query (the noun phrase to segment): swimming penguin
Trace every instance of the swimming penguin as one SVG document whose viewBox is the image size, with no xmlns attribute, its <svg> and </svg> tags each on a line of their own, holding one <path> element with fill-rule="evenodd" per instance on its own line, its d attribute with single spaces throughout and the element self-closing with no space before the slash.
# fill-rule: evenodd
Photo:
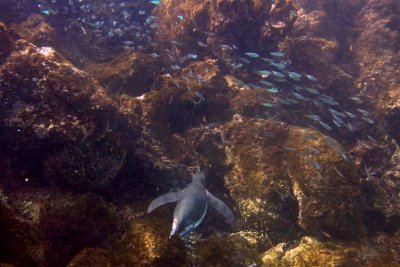
<svg viewBox="0 0 400 267">
<path fill-rule="evenodd" d="M 202 222 L 206 214 L 208 206 L 209 205 L 222 214 L 228 221 L 232 225 L 234 225 L 235 219 L 233 213 L 226 204 L 207 191 L 205 187 L 205 174 L 199 170 L 193 175 L 192 182 L 187 187 L 180 191 L 167 193 L 153 200 L 148 207 L 147 212 L 148 214 L 158 207 L 164 204 L 177 201 L 177 204 L 174 211 L 172 229 L 169 238 L 171 238 L 176 232 L 180 232 L 180 237 L 185 237 Z"/>
</svg>

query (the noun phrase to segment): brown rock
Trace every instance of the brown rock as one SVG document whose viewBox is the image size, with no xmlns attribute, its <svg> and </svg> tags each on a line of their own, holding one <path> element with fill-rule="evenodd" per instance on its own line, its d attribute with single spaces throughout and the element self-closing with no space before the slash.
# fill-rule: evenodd
<svg viewBox="0 0 400 267">
<path fill-rule="evenodd" d="M 222 49 L 218 45 L 235 43 L 247 47 L 255 47 L 259 46 L 260 50 L 265 50 L 266 43 L 271 44 L 273 39 L 279 38 L 283 33 L 290 29 L 294 19 L 295 9 L 294 4 L 290 1 L 275 1 L 278 3 L 275 7 L 274 12 L 270 12 L 272 5 L 272 1 L 229 1 L 225 0 L 211 1 L 193 1 L 181 2 L 174 0 L 166 0 L 155 9 L 159 19 L 160 28 L 158 32 L 158 39 L 163 46 L 167 46 L 171 39 L 184 44 L 179 48 L 188 52 L 194 47 L 199 39 L 210 45 L 208 46 L 218 52 Z M 183 16 L 184 20 L 178 20 L 178 16 Z M 212 32 L 216 35 L 211 35 L 206 32 Z M 283 25 L 283 27 L 278 27 L 275 25 Z"/>
<path fill-rule="evenodd" d="M 257 242 L 250 237 L 249 237 L 244 233 L 240 232 L 238 233 L 232 234 L 226 237 L 214 237 L 200 244 L 199 251 L 199 266 L 208 266 L 212 267 L 221 266 L 231 266 L 233 267 L 258 265 L 261 263 L 257 249 Z"/>
<path fill-rule="evenodd" d="M 76 68 L 53 49 L 48 47 L 40 48 L 21 40 L 17 42 L 18 48 L 3 65 L 0 70 L 0 78 L 2 90 L 0 96 L 1 103 L 0 107 L 2 115 L 0 123 L 3 131 L 2 148 L 12 167 L 23 172 L 16 183 L 23 182 L 27 177 L 30 182 L 41 182 L 43 175 L 48 181 L 79 188 L 100 188 L 106 186 L 117 174 L 121 168 L 127 151 L 125 133 L 118 130 L 125 124 L 124 119 L 119 117 L 116 105 L 106 94 L 103 88 L 93 79 L 84 72 Z"/>
<path fill-rule="evenodd" d="M 37 46 L 49 46 L 54 47 L 58 45 L 58 39 L 56 30 L 49 24 L 48 24 L 43 16 L 37 14 L 33 14 L 25 21 L 19 24 L 10 24 L 10 30 L 16 33 L 19 37 L 32 43 Z"/>
<path fill-rule="evenodd" d="M 126 226 L 126 231 L 123 238 L 113 250 L 114 263 L 118 266 L 190 266 L 189 261 L 189 257 L 185 247 L 184 241 L 178 237 L 168 238 L 171 227 L 171 219 L 172 209 L 158 209 L 151 214 L 143 217 L 136 218 Z M 142 210 L 146 209 L 143 206 Z"/>
<path fill-rule="evenodd" d="M 14 221 L 24 222 L 24 224 L 19 223 L 23 232 L 13 243 L 20 247 L 12 246 L 7 248 L 12 250 L 10 254 L 20 255 L 21 251 L 34 260 L 31 266 L 37 264 L 43 266 L 65 266 L 71 259 L 75 255 L 81 250 L 86 247 L 94 245 L 103 247 L 120 238 L 122 231 L 120 223 L 121 219 L 114 206 L 108 203 L 98 196 L 93 194 L 87 194 L 83 195 L 45 190 L 26 190 L 15 193 L 9 193 L 7 196 Z M 16 227 L 8 224 L 5 229 L 11 231 Z M 18 251 L 17 248 L 22 249 L 24 244 L 29 244 L 29 248 Z"/>
<path fill-rule="evenodd" d="M 106 250 L 99 248 L 85 248 L 74 257 L 70 263 L 68 263 L 67 267 L 85 267 L 89 266 L 98 267 L 108 267 L 112 266 L 112 265 L 109 254 Z"/>
<path fill-rule="evenodd" d="M 151 56 L 135 52 L 124 53 L 110 62 L 104 63 L 94 63 L 85 67 L 85 70 L 99 81 L 103 86 L 108 88 L 117 93 L 124 93 L 135 96 L 139 96 L 151 90 L 155 82 L 155 78 L 160 71 L 161 62 Z"/>
<path fill-rule="evenodd" d="M 370 240 L 361 240 L 356 243 L 345 243 L 338 241 L 327 241 L 319 240 L 313 237 L 307 236 L 301 238 L 299 244 L 295 247 L 289 248 L 285 248 L 284 244 L 280 244 L 269 250 L 263 254 L 262 259 L 264 267 L 271 266 L 313 266 L 317 267 L 330 266 L 394 266 L 398 266 L 399 252 L 398 254 L 399 242 L 398 236 L 395 237 L 383 236 L 376 237 Z"/>
<path fill-rule="evenodd" d="M 358 181 L 355 176 L 354 167 L 342 158 L 340 150 L 340 145 L 331 139 L 313 130 L 290 127 L 284 124 L 271 121 L 255 120 L 227 124 L 224 133 L 224 140 L 229 145 L 225 148 L 227 164 L 233 167 L 225 176 L 225 185 L 238 206 L 246 227 L 260 231 L 268 229 L 267 234 L 273 241 L 286 240 L 298 232 L 297 223 L 307 231 L 317 234 L 324 230 L 335 236 L 350 236 L 362 233 L 361 212 L 360 202 L 361 196 Z M 319 149 L 319 156 L 312 152 L 310 146 Z M 337 172 L 341 173 L 342 177 Z"/>
<path fill-rule="evenodd" d="M 12 35 L 7 28 L 1 21 L 0 23 L 0 65 L 3 64 L 6 59 L 12 51 L 13 49 L 14 39 Z"/>
</svg>

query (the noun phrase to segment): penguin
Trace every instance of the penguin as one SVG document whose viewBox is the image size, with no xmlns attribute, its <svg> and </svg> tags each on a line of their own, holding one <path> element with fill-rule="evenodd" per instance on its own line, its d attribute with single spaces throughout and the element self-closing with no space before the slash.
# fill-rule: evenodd
<svg viewBox="0 0 400 267">
<path fill-rule="evenodd" d="M 193 175 L 192 181 L 189 185 L 179 192 L 170 192 L 160 196 L 152 201 L 146 210 L 148 214 L 158 207 L 167 203 L 173 202 L 177 202 L 173 215 L 172 229 L 169 238 L 170 238 L 179 232 L 181 237 L 187 237 L 203 220 L 207 212 L 208 206 L 211 206 L 224 216 L 233 227 L 235 220 L 234 214 L 226 204 L 206 190 L 205 185 L 206 183 L 205 174 L 199 170 Z"/>
</svg>

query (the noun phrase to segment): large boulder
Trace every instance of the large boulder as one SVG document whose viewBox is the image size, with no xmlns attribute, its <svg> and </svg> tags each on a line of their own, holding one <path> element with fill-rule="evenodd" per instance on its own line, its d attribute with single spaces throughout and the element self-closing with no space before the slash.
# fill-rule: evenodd
<svg viewBox="0 0 400 267">
<path fill-rule="evenodd" d="M 22 182 L 43 183 L 52 183 L 69 186 L 81 189 L 98 189 L 106 187 L 119 172 L 124 162 L 127 151 L 126 131 L 122 131 L 126 123 L 125 119 L 118 114 L 118 109 L 115 103 L 98 83 L 84 72 L 76 68 L 53 49 L 49 47 L 37 47 L 28 42 L 21 40 L 16 42 L 17 48 L 3 65 L 0 70 L 0 80 L 2 89 L 0 93 L 0 108 L 2 116 L 0 118 L 2 160 L 8 166 L 19 171 L 18 177 L 10 178 L 15 185 Z M 6 181 L 8 176 L 1 179 Z"/>
</svg>

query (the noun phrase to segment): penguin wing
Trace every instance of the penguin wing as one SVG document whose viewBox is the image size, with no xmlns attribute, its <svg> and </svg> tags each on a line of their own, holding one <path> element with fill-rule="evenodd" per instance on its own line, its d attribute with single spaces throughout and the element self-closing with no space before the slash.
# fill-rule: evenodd
<svg viewBox="0 0 400 267">
<path fill-rule="evenodd" d="M 149 213 L 151 212 L 158 207 L 167 203 L 174 202 L 179 200 L 181 196 L 181 191 L 177 192 L 170 192 L 160 196 L 153 200 L 150 204 L 147 209 L 147 213 Z"/>
<path fill-rule="evenodd" d="M 233 213 L 229 207 L 222 201 L 219 199 L 215 197 L 209 192 L 207 190 L 208 204 L 215 209 L 225 217 L 232 226 L 235 224 L 235 218 Z"/>
</svg>

